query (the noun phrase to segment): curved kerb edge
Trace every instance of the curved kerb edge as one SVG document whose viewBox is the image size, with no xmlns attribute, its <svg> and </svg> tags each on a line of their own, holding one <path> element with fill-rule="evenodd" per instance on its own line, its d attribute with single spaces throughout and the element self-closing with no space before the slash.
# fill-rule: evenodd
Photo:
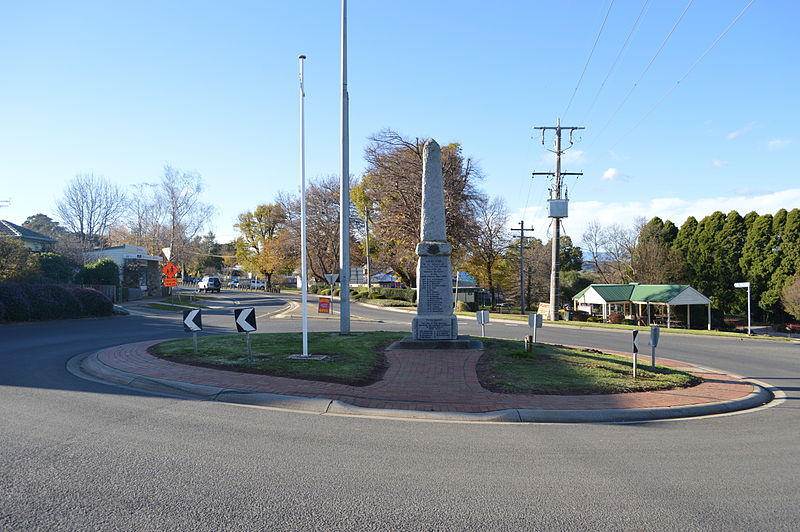
<svg viewBox="0 0 800 532">
<path fill-rule="evenodd" d="M 761 385 L 749 381 L 756 389 L 740 399 L 695 405 L 630 409 L 566 410 L 526 409 L 509 409 L 480 413 L 433 411 L 422 411 L 361 407 L 337 400 L 244 391 L 140 376 L 109 367 L 97 359 L 97 352 L 87 356 L 77 364 L 82 372 L 101 380 L 115 384 L 166 395 L 176 395 L 200 399 L 322 414 L 471 422 L 583 423 L 605 423 L 647 421 L 666 419 L 688 418 L 747 410 L 765 405 L 773 400 L 774 394 Z"/>
</svg>

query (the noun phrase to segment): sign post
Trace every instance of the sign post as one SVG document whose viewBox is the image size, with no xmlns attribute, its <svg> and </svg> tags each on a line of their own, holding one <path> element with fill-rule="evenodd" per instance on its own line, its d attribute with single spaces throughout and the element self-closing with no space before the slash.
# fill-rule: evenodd
<svg viewBox="0 0 800 532">
<path fill-rule="evenodd" d="M 651 366 L 655 369 L 656 361 L 656 348 L 658 344 L 660 333 L 660 328 L 655 326 L 650 326 L 650 336 L 648 341 L 648 345 L 651 346 Z"/>
<path fill-rule="evenodd" d="M 202 313 L 201 309 L 194 309 L 190 310 L 183 311 L 183 323 L 184 331 L 193 333 L 193 338 L 194 354 L 198 353 L 197 331 L 201 331 L 203 329 L 202 324 Z"/>
<path fill-rule="evenodd" d="M 638 344 L 638 336 L 639 330 L 632 330 L 632 353 L 633 373 L 633 377 L 636 378 L 637 376 L 637 357 L 639 345 Z"/>
<path fill-rule="evenodd" d="M 536 343 L 537 341 L 537 329 L 542 327 L 543 323 L 543 318 L 542 314 L 532 314 L 528 316 L 529 327 L 533 329 L 533 342 Z"/>
<path fill-rule="evenodd" d="M 738 282 L 733 284 L 735 288 L 747 288 L 747 303 L 748 325 L 748 336 L 752 334 L 751 331 L 751 282 Z"/>
<path fill-rule="evenodd" d="M 477 321 L 481 326 L 481 331 L 482 331 L 481 335 L 485 337 L 485 324 L 490 322 L 490 314 L 488 310 L 476 311 L 476 317 Z"/>
<path fill-rule="evenodd" d="M 324 275 L 330 286 L 330 296 L 331 294 L 329 313 L 332 314 L 333 312 L 332 296 L 333 298 L 334 285 L 339 278 L 339 274 L 333 273 L 329 274 L 324 274 Z M 340 296 L 340 302 L 341 300 L 341 294 Z"/>
<path fill-rule="evenodd" d="M 255 308 L 251 307 L 244 308 L 236 309 L 234 311 L 235 322 L 238 332 L 246 332 L 246 341 L 248 353 L 248 358 L 252 363 L 252 352 L 250 336 L 250 332 L 255 331 L 256 329 L 256 323 Z"/>
</svg>

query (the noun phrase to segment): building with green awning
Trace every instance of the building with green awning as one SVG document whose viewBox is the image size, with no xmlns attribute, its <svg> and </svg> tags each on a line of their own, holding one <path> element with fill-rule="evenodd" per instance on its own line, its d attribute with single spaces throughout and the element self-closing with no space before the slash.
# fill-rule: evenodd
<svg viewBox="0 0 800 532">
<path fill-rule="evenodd" d="M 631 283 L 629 284 L 592 284 L 572 297 L 576 309 L 586 309 L 595 310 L 596 306 L 601 306 L 603 320 L 606 321 L 613 308 L 622 313 L 629 319 L 636 319 L 640 325 L 664 325 L 669 328 L 675 326 L 691 327 L 691 305 L 707 305 L 708 328 L 711 329 L 711 300 L 689 285 L 673 284 L 647 284 Z M 673 318 L 671 308 L 679 305 L 686 305 L 687 315 L 685 325 Z M 667 315 L 659 314 L 665 310 Z"/>
</svg>

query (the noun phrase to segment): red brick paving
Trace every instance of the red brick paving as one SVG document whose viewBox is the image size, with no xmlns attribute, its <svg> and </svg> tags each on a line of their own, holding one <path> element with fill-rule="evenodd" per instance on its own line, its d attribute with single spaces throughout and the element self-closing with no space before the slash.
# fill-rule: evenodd
<svg viewBox="0 0 800 532">
<path fill-rule="evenodd" d="M 475 368 L 482 352 L 458 350 L 416 351 L 399 350 L 386 352 L 390 365 L 382 381 L 363 387 L 210 369 L 171 362 L 149 355 L 146 350 L 155 343 L 151 341 L 113 347 L 98 353 L 99 360 L 112 368 L 143 376 L 237 390 L 307 397 L 322 397 L 364 407 L 432 411 L 465 412 L 486 412 L 507 409 L 578 409 L 582 410 L 603 409 L 668 407 L 702 404 L 741 398 L 756 390 L 752 384 L 728 375 L 715 373 L 674 361 L 659 359 L 660 364 L 677 367 L 703 377 L 704 382 L 692 388 L 619 394 L 566 396 L 525 394 L 504 394 L 488 391 L 479 384 Z"/>
</svg>

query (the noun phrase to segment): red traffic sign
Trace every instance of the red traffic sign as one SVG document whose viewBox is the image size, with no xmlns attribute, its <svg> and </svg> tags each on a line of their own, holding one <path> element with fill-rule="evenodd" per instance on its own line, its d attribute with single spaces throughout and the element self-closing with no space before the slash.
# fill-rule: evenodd
<svg viewBox="0 0 800 532">
<path fill-rule="evenodd" d="M 161 270 L 168 278 L 173 278 L 178 274 L 179 270 L 175 264 L 169 261 Z"/>
<path fill-rule="evenodd" d="M 168 287 L 177 287 L 178 285 L 178 280 L 175 278 L 167 278 L 163 280 L 163 286 Z"/>
</svg>

